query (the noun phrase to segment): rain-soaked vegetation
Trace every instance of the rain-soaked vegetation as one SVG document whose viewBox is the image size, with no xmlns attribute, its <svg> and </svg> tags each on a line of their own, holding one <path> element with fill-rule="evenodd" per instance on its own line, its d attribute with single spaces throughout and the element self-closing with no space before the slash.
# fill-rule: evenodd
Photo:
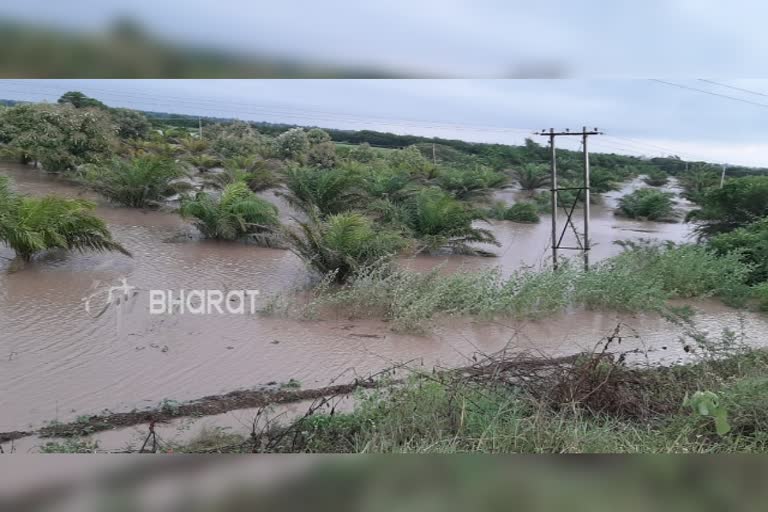
<svg viewBox="0 0 768 512">
<path fill-rule="evenodd" d="M 596 263 L 589 271 L 567 262 L 558 268 L 522 269 L 505 276 L 499 271 L 416 272 L 397 264 L 398 255 L 437 254 L 494 257 L 499 244 L 492 223 L 537 224 L 550 206 L 549 150 L 529 139 L 521 146 L 483 144 L 365 131 L 349 131 L 186 117 L 113 108 L 73 91 L 54 104 L 22 104 L 0 107 L 0 149 L 2 157 L 66 177 L 120 208 L 160 209 L 179 213 L 202 237 L 292 251 L 316 278 L 309 296 L 275 298 L 264 313 L 312 317 L 342 310 L 347 318 L 383 318 L 396 331 L 423 332 L 442 317 L 459 316 L 493 319 L 508 317 L 540 319 L 572 309 L 657 313 L 686 326 L 690 319 L 674 300 L 713 297 L 738 308 L 768 308 L 768 177 L 759 169 L 733 168 L 722 187 L 714 165 L 671 158 L 641 158 L 601 153 L 592 154 L 592 201 L 599 203 L 631 178 L 647 185 L 618 198 L 617 216 L 663 222 L 684 220 L 693 224 L 699 239 L 683 244 L 625 243 L 622 254 Z M 528 452 L 611 451 L 765 451 L 768 432 L 765 424 L 766 356 L 739 343 L 732 332 L 716 339 L 692 333 L 699 359 L 677 368 L 637 368 L 613 352 L 598 351 L 567 360 L 542 360 L 548 371 L 536 371 L 531 362 L 496 355 L 462 373 L 420 374 L 361 395 L 353 411 L 339 415 L 314 411 L 296 422 L 255 432 L 251 438 L 227 436 L 174 447 L 177 451 L 503 451 Z M 94 214 L 94 202 L 53 196 L 37 198 L 14 191 L 13 184 L 0 175 L 0 240 L 20 259 L 34 266 L 36 255 L 52 251 L 116 251 L 130 255 L 131 247 L 112 238 L 106 223 Z M 575 188 L 581 178 L 581 153 L 563 150 L 557 155 L 562 188 Z M 48 445 L 45 451 L 95 451 L 93 442 Z M 573 190 L 560 193 L 560 207 L 568 208 L 582 199 Z M 267 190 L 291 208 L 284 212 L 264 197 Z M 500 191 L 515 191 L 515 200 L 498 199 Z M 680 208 L 681 200 L 690 201 L 686 215 Z"/>
</svg>

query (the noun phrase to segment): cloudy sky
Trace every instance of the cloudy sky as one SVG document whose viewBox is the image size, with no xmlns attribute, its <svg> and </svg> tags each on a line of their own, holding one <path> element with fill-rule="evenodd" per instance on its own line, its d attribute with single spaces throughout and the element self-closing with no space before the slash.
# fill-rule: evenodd
<svg viewBox="0 0 768 512">
<path fill-rule="evenodd" d="M 54 102 L 66 90 L 80 90 L 111 105 L 149 110 L 352 129 L 365 129 L 462 139 L 470 141 L 517 144 L 539 129 L 597 127 L 606 134 L 592 139 L 593 150 L 650 156 L 676 154 L 684 158 L 745 165 L 768 166 L 768 98 L 754 93 L 768 94 L 768 80 L 715 79 L 721 85 L 694 79 L 669 79 L 664 83 L 646 79 L 628 80 L 496 80 L 474 79 L 452 80 L 55 80 L 1 79 L 0 98 Z M 563 138 L 562 147 L 577 148 L 577 141 Z M 709 92 L 713 94 L 676 87 L 669 83 Z M 738 91 L 725 85 L 754 92 Z"/>
</svg>

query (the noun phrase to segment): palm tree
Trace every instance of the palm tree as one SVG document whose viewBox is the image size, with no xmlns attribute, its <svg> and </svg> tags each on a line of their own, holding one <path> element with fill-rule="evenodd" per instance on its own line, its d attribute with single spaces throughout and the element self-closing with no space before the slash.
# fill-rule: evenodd
<svg viewBox="0 0 768 512">
<path fill-rule="evenodd" d="M 182 199 L 180 214 L 185 218 L 195 218 L 194 226 L 207 238 L 230 240 L 235 240 L 250 236 L 264 245 L 274 245 L 274 230 L 279 225 L 277 208 L 265 200 L 260 198 L 250 191 L 245 183 L 240 182 L 228 185 L 224 189 L 221 196 L 217 198 L 208 193 L 202 192 L 197 193 L 193 198 L 186 197 Z"/>
<path fill-rule="evenodd" d="M 281 176 L 273 162 L 257 157 L 238 157 L 223 161 L 223 171 L 208 176 L 203 180 L 206 185 L 216 189 L 223 189 L 226 185 L 244 181 L 252 191 L 259 192 L 278 187 L 281 182 Z"/>
<path fill-rule="evenodd" d="M 16 195 L 9 191 L 7 180 L 0 180 L 0 241 L 8 244 L 23 261 L 30 261 L 35 254 L 52 249 L 76 250 L 83 252 L 90 250 L 99 252 L 108 251 L 116 251 L 130 256 L 129 252 L 113 239 L 103 220 L 91 214 L 96 205 L 88 201 L 50 196 L 42 198 L 34 198 Z"/>
<path fill-rule="evenodd" d="M 491 253 L 471 247 L 472 243 L 482 243 L 496 245 L 500 245 L 491 231 L 486 229 L 473 227 L 473 222 L 477 220 L 486 220 L 483 213 L 467 204 L 455 199 L 440 189 L 430 188 L 423 190 L 417 195 L 403 204 L 405 221 L 407 226 L 422 244 L 422 251 L 432 251 L 445 247 L 462 254 L 491 255 Z"/>
<path fill-rule="evenodd" d="M 449 192 L 456 198 L 460 200 L 480 199 L 484 199 L 491 195 L 494 190 L 503 187 L 507 181 L 507 177 L 501 174 L 484 167 L 476 166 L 473 170 L 461 169 L 451 169 L 441 170 L 434 181 L 441 188 Z"/>
<path fill-rule="evenodd" d="M 550 181 L 550 176 L 546 166 L 539 164 L 534 164 L 528 163 L 512 171 L 512 174 L 520 186 L 522 190 L 531 192 L 549 185 Z"/>
<path fill-rule="evenodd" d="M 284 229 L 283 236 L 288 244 L 289 249 L 307 264 L 321 274 L 325 275 L 332 274 L 336 282 L 343 282 L 360 268 L 385 261 L 405 247 L 406 242 L 399 232 L 389 229 L 376 229 L 370 219 L 359 213 L 347 212 L 329 216 L 322 220 L 316 211 L 310 213 L 306 221 L 296 220 L 296 227 Z"/>
<path fill-rule="evenodd" d="M 162 157 L 147 155 L 126 160 L 115 158 L 109 166 L 92 166 L 86 167 L 81 179 L 87 185 L 110 200 L 129 207 L 144 208 L 179 192 L 181 187 L 173 182 L 184 175 L 177 164 L 171 160 Z"/>
<path fill-rule="evenodd" d="M 355 169 L 344 168 L 328 169 L 300 168 L 293 168 L 286 174 L 286 181 L 287 193 L 281 193 L 291 205 L 308 214 L 317 208 L 322 216 L 336 214 L 353 209 L 357 206 L 362 205 L 365 196 L 362 177 Z"/>
</svg>

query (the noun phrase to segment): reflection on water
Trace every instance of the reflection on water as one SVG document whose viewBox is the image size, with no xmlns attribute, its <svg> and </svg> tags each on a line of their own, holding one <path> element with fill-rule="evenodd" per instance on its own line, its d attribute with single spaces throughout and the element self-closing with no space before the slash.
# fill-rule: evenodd
<svg viewBox="0 0 768 512">
<path fill-rule="evenodd" d="M 623 321 L 642 336 L 625 340 L 625 347 L 655 347 L 654 357 L 672 361 L 683 354 L 677 341 L 679 329 L 654 316 L 575 312 L 542 321 L 490 323 L 458 318 L 440 322 L 428 337 L 393 334 L 385 322 L 336 319 L 303 322 L 246 315 L 180 316 L 151 316 L 148 312 L 148 289 L 257 289 L 263 295 L 307 284 L 307 275 L 300 261 L 288 251 L 258 248 L 241 244 L 190 240 L 177 243 L 179 233 L 193 230 L 175 214 L 118 208 L 101 204 L 97 213 L 107 220 L 116 239 L 133 252 L 133 259 L 119 254 L 51 254 L 16 272 L 9 272 L 11 250 L 0 246 L 0 390 L 0 431 L 24 429 L 52 419 L 65 420 L 107 408 L 116 411 L 155 405 L 163 399 L 182 400 L 296 378 L 305 388 L 328 384 L 333 378 L 365 374 L 404 360 L 426 365 L 463 365 L 474 351 L 491 352 L 505 348 L 560 353 L 589 348 Z M 424 257 L 404 259 L 404 265 L 426 269 L 444 262 L 446 270 L 461 266 L 473 268 L 501 265 L 506 273 L 520 266 L 544 264 L 548 255 L 549 224 L 546 218 L 538 226 L 498 222 L 492 226 L 502 244 L 498 258 Z M 613 240 L 647 238 L 682 240 L 689 234 L 687 225 L 636 222 L 613 217 L 608 196 L 605 204 L 592 209 L 593 260 L 618 253 Z M 84 310 L 82 299 L 93 292 L 94 281 L 116 285 L 122 277 L 138 291 L 131 307 L 109 310 L 96 318 Z M 1 172 L 14 178 L 17 188 L 27 194 L 89 195 L 65 180 L 4 163 Z M 704 303 L 697 323 L 715 333 L 727 326 L 738 331 L 741 327 L 738 314 L 719 305 Z M 768 331 L 762 317 L 748 314 L 742 323 L 748 334 Z"/>
</svg>

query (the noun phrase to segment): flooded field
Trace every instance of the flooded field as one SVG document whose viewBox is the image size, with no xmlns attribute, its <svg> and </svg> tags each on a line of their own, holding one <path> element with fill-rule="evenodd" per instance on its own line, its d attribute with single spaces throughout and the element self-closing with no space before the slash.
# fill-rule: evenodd
<svg viewBox="0 0 768 512">
<path fill-rule="evenodd" d="M 505 348 L 563 354 L 591 347 L 623 321 L 628 334 L 636 331 L 640 338 L 628 338 L 623 348 L 651 347 L 655 358 L 672 361 L 684 355 L 678 339 L 680 329 L 653 315 L 626 315 L 578 311 L 539 321 L 491 323 L 460 319 L 442 320 L 428 336 L 393 334 L 385 322 L 347 320 L 299 321 L 250 315 L 149 315 L 148 289 L 258 289 L 262 297 L 306 285 L 308 276 L 300 261 L 289 251 L 193 239 L 194 229 L 175 214 L 133 210 L 101 204 L 97 213 L 107 221 L 116 239 L 133 253 L 133 258 L 117 254 L 49 255 L 15 272 L 11 265 L 12 250 L 0 246 L 0 408 L 0 431 L 23 430 L 53 420 L 65 421 L 105 410 L 119 411 L 152 406 L 165 399 L 182 400 L 294 379 L 306 388 L 326 385 L 334 379 L 346 380 L 404 361 L 424 366 L 465 364 L 474 351 L 492 352 Z M 501 266 L 506 274 L 524 265 L 537 266 L 546 262 L 551 242 L 548 216 L 539 224 L 494 223 L 493 228 L 502 246 L 494 249 L 499 258 L 419 256 L 401 261 L 410 268 L 427 269 L 441 264 L 445 270 Z M 593 262 L 620 252 L 615 240 L 650 238 L 683 242 L 689 235 L 688 225 L 640 222 L 617 218 L 612 214 L 616 199 L 640 182 L 635 181 L 619 192 L 606 195 L 604 204 L 592 207 Z M 726 327 L 746 334 L 756 343 L 768 330 L 768 320 L 756 314 L 740 313 L 713 302 L 698 303 L 697 326 L 715 333 Z M 20 166 L 0 164 L 0 173 L 12 177 L 19 192 L 37 195 L 54 194 L 94 198 L 67 181 Z M 134 301 L 118 309 L 112 308 L 98 316 L 85 310 L 83 300 L 94 292 L 97 283 L 117 284 L 123 278 L 138 291 Z M 502 192 L 498 198 L 511 198 L 516 192 Z"/>
</svg>

